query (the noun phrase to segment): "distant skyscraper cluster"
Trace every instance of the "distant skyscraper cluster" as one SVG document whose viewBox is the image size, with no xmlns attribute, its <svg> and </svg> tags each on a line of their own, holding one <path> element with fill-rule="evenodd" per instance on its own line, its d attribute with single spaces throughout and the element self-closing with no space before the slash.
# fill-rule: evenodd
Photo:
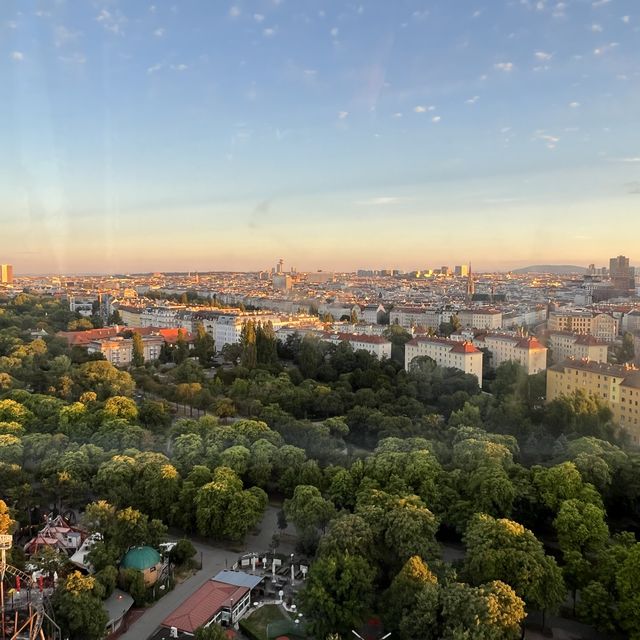
<svg viewBox="0 0 640 640">
<path fill-rule="evenodd" d="M 13 284 L 13 266 L 10 264 L 0 264 L 0 284 Z"/>
<path fill-rule="evenodd" d="M 630 266 L 629 262 L 629 258 L 621 255 L 610 259 L 609 273 L 614 289 L 626 292 L 635 288 L 635 268 Z"/>
</svg>

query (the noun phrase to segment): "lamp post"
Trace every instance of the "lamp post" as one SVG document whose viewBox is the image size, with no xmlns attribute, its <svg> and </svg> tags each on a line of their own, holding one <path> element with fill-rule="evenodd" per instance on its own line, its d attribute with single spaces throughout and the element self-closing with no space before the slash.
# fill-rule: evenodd
<svg viewBox="0 0 640 640">
<path fill-rule="evenodd" d="M 291 586 L 293 587 L 295 583 L 295 579 L 294 560 L 294 555 L 295 554 L 291 553 Z"/>
</svg>

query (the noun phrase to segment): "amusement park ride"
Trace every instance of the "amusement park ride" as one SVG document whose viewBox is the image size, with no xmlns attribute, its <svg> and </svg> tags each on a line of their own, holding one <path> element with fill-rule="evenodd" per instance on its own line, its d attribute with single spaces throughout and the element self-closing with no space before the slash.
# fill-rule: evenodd
<svg viewBox="0 0 640 640">
<path fill-rule="evenodd" d="M 6 562 L 6 552 L 12 548 L 12 535 L 0 535 L 0 640 L 62 640 L 61 631 L 52 618 L 51 609 L 46 591 L 41 583 L 34 582 L 29 575 Z"/>
</svg>

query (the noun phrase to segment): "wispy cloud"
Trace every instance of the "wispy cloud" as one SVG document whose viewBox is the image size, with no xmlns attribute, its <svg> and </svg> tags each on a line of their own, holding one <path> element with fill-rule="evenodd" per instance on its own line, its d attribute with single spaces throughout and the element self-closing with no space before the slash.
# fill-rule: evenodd
<svg viewBox="0 0 640 640">
<path fill-rule="evenodd" d="M 631 163 L 633 164 L 640 163 L 640 156 L 634 156 L 630 157 L 624 157 L 614 158 L 610 159 L 611 162 L 626 163 Z"/>
<path fill-rule="evenodd" d="M 570 103 L 569 102 L 569 107 L 575 109 L 580 107 L 581 106 L 580 102 L 574 101 Z"/>
<path fill-rule="evenodd" d="M 10 55 L 11 59 L 15 61 L 23 61 L 25 57 L 23 52 L 19 51 L 12 51 Z"/>
<path fill-rule="evenodd" d="M 86 62 L 86 58 L 84 54 L 77 52 L 67 55 L 63 55 L 59 56 L 59 60 L 64 63 L 73 64 L 83 64 Z"/>
<path fill-rule="evenodd" d="M 59 25 L 54 28 L 54 45 L 56 48 L 60 48 L 66 45 L 70 42 L 75 40 L 79 36 L 81 35 L 80 32 L 70 30 L 65 25 Z"/>
<path fill-rule="evenodd" d="M 162 69 L 163 68 L 163 64 L 158 63 L 147 68 L 147 74 L 151 75 L 152 74 L 156 73 Z"/>
<path fill-rule="evenodd" d="M 640 195 L 640 181 L 636 181 L 636 182 L 627 183 L 626 188 L 627 186 L 627 191 L 629 194 Z"/>
<path fill-rule="evenodd" d="M 236 18 L 240 16 L 241 12 L 240 8 L 236 5 L 232 5 L 230 8 L 228 13 L 231 18 Z"/>
<path fill-rule="evenodd" d="M 599 33 L 603 32 L 603 27 L 599 24 L 595 23 L 591 25 L 591 31 L 595 33 Z"/>
<path fill-rule="evenodd" d="M 126 17 L 118 10 L 111 12 L 106 9 L 102 9 L 96 18 L 97 22 L 101 23 L 106 30 L 116 35 L 124 35 L 124 26 L 126 23 Z"/>
<path fill-rule="evenodd" d="M 258 13 L 254 13 L 253 18 L 256 22 L 260 23 L 264 21 L 265 20 L 265 16 L 262 14 Z"/>
<path fill-rule="evenodd" d="M 512 72 L 515 67 L 515 65 L 511 62 L 500 62 L 495 64 L 494 63 L 494 68 L 497 70 L 505 72 Z"/>
<path fill-rule="evenodd" d="M 434 123 L 438 123 L 442 120 L 441 116 L 435 116 L 432 118 L 432 122 Z"/>
<path fill-rule="evenodd" d="M 376 197 L 364 200 L 357 201 L 356 204 L 362 206 L 386 206 L 391 205 L 398 204 L 410 201 L 410 199 L 405 197 L 391 196 L 382 196 L 380 197 Z"/>
<path fill-rule="evenodd" d="M 592 4 L 593 7 L 596 8 L 604 6 L 610 3 L 613 0 L 595 0 Z"/>
<path fill-rule="evenodd" d="M 169 68 L 174 71 L 182 72 L 187 70 L 189 68 L 187 64 L 181 63 L 177 64 L 171 64 Z"/>
<path fill-rule="evenodd" d="M 418 105 L 414 107 L 413 111 L 419 114 L 436 111 L 435 110 L 435 106 L 431 105 L 427 106 L 423 105 Z"/>
<path fill-rule="evenodd" d="M 165 35 L 166 31 L 165 28 L 161 27 L 154 30 L 153 35 L 159 38 L 161 38 Z"/>
<path fill-rule="evenodd" d="M 479 96 L 475 95 L 477 96 L 473 96 L 473 97 L 466 100 L 466 104 L 472 105 L 477 103 L 479 99 Z"/>
<path fill-rule="evenodd" d="M 340 120 L 344 120 L 349 116 L 349 112 L 347 111 L 339 111 L 338 113 L 338 117 Z"/>
<path fill-rule="evenodd" d="M 594 55 L 598 56 L 603 55 L 607 53 L 613 49 L 618 47 L 620 43 L 614 42 L 606 44 L 594 49 Z"/>
<path fill-rule="evenodd" d="M 557 144 L 561 140 L 558 136 L 550 134 L 543 130 L 539 130 L 534 133 L 533 140 L 536 141 L 540 141 L 544 142 L 548 149 L 555 149 Z"/>
<path fill-rule="evenodd" d="M 276 35 L 277 31 L 277 27 L 268 27 L 270 28 L 265 28 L 263 31 L 263 35 L 268 38 L 274 37 Z"/>
<path fill-rule="evenodd" d="M 542 61 L 549 61 L 553 58 L 553 54 L 543 51 L 536 51 L 534 55 L 537 60 Z"/>
</svg>

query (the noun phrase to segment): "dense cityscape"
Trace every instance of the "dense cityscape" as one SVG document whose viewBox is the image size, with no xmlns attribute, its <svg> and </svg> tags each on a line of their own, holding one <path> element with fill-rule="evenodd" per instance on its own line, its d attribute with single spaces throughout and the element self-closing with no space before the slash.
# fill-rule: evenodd
<svg viewBox="0 0 640 640">
<path fill-rule="evenodd" d="M 476 273 L 466 264 L 405 272 L 391 269 L 302 273 L 278 264 L 260 272 L 162 273 L 78 276 L 22 276 L 9 263 L 0 266 L 0 438 L 2 582 L 2 638 L 276 638 L 519 638 L 564 633 L 569 637 L 635 637 L 640 624 L 635 603 L 640 551 L 635 535 L 640 525 L 640 408 L 640 278 L 626 256 L 616 256 L 607 267 L 536 266 L 506 273 Z"/>
<path fill-rule="evenodd" d="M 640 640 L 640 0 L 31 0 L 0 3 L 0 462 L 0 640 Z"/>
</svg>

